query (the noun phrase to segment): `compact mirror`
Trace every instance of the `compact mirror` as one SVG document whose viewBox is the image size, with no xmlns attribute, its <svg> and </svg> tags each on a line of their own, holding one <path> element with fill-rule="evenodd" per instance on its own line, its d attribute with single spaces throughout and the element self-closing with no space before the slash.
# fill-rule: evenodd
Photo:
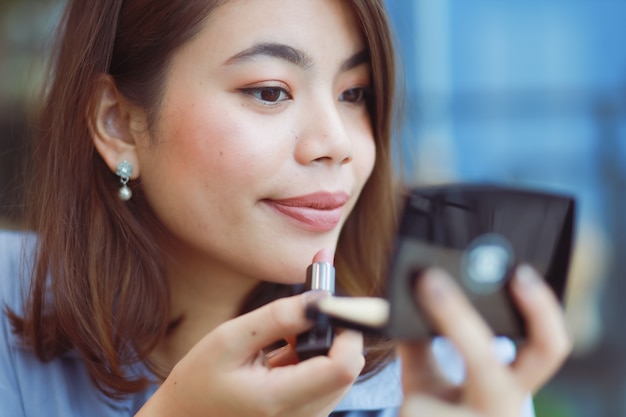
<svg viewBox="0 0 626 417">
<path fill-rule="evenodd" d="M 534 267 L 546 280 L 561 302 L 565 291 L 573 239 L 575 201 L 572 197 L 544 192 L 488 185 L 450 185 L 446 186 L 412 189 L 406 199 L 395 245 L 395 250 L 387 288 L 387 297 L 390 307 L 390 316 L 386 331 L 390 337 L 401 339 L 417 339 L 437 335 L 415 301 L 413 288 L 421 272 L 432 265 L 445 269 L 456 279 L 478 311 L 497 334 L 517 339 L 525 336 L 524 324 L 509 295 L 508 284 L 517 264 L 527 263 Z"/>
</svg>

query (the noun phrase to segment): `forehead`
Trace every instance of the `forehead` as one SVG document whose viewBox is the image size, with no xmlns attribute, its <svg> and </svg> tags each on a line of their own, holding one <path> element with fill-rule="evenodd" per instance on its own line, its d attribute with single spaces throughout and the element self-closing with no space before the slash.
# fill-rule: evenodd
<svg viewBox="0 0 626 417">
<path fill-rule="evenodd" d="M 324 51 L 328 54 L 351 55 L 356 50 L 364 49 L 365 45 L 359 22 L 350 1 L 344 0 L 229 0 L 215 10 L 208 18 L 204 28 L 198 35 L 206 49 L 217 56 L 230 56 L 256 44 L 276 42 L 289 44 L 306 51 L 319 52 Z"/>
</svg>

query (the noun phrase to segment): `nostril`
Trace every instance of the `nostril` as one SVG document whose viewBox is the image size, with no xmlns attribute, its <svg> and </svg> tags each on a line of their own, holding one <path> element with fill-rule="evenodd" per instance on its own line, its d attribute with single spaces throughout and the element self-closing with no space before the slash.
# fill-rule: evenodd
<svg viewBox="0 0 626 417">
<path fill-rule="evenodd" d="M 322 163 L 331 162 L 336 159 L 330 156 L 323 156 L 315 159 L 312 161 Z M 347 157 L 342 158 L 339 163 L 341 165 L 351 163 L 353 158 L 351 156 L 347 156 Z"/>
</svg>

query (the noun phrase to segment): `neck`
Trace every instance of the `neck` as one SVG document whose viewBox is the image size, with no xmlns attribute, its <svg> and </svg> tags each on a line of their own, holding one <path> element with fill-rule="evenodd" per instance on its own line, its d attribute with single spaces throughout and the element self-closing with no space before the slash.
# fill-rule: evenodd
<svg viewBox="0 0 626 417">
<path fill-rule="evenodd" d="M 237 274 L 223 264 L 206 258 L 206 256 L 195 256 L 189 251 L 172 257 L 173 251 L 168 251 L 169 257 L 166 261 L 166 268 L 170 289 L 170 327 L 166 335 L 157 346 L 152 355 L 152 359 L 158 366 L 169 370 L 203 337 L 224 322 L 238 315 L 243 299 L 261 282 L 255 279 Z"/>
</svg>

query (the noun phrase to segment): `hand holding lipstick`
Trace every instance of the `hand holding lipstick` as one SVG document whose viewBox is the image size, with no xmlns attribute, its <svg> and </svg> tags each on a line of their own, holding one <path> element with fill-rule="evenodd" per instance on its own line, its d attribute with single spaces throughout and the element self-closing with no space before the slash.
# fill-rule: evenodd
<svg viewBox="0 0 626 417">
<path fill-rule="evenodd" d="M 317 356 L 298 363 L 293 346 L 289 344 L 267 356 L 262 352 L 265 347 L 281 339 L 293 341 L 295 336 L 311 329 L 311 323 L 305 316 L 305 306 L 329 294 L 318 291 L 280 299 L 222 324 L 197 343 L 175 367 L 159 389 L 137 416 L 206 416 L 235 417 L 256 415 L 302 417 L 326 417 L 349 390 L 364 366 L 362 334 L 352 331 L 345 331 L 336 336 L 326 355 Z M 332 263 L 332 253 L 322 252 L 315 256 L 314 262 L 326 261 L 329 255 Z"/>
</svg>

